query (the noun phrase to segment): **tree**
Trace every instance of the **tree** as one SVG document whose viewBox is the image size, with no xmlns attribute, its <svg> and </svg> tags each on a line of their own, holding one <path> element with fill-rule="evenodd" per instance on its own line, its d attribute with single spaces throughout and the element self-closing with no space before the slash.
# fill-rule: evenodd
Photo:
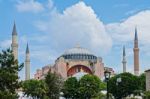
<svg viewBox="0 0 150 99">
<path fill-rule="evenodd" d="M 100 92 L 99 92 L 97 96 L 91 99 L 106 99 L 106 95 Z M 110 97 L 110 99 L 111 99 L 111 98 Z"/>
<path fill-rule="evenodd" d="M 22 88 L 25 96 L 26 95 L 29 97 L 30 96 L 36 99 L 38 98 L 39 99 L 44 99 L 45 96 L 46 98 L 47 87 L 44 81 L 42 80 L 38 80 L 30 79 L 32 80 L 27 80 L 23 82 L 22 83 Z"/>
<path fill-rule="evenodd" d="M 139 76 L 140 85 L 139 83 L 140 86 L 140 90 L 145 91 L 146 89 L 146 78 L 145 73 L 144 73 Z"/>
<path fill-rule="evenodd" d="M 101 82 L 100 85 L 100 90 L 106 90 L 107 87 L 106 82 Z"/>
<path fill-rule="evenodd" d="M 18 96 L 16 92 L 16 91 L 20 86 L 20 84 L 18 80 L 19 79 L 18 75 L 18 71 L 19 71 L 23 68 L 23 64 L 19 65 L 17 60 L 15 60 L 12 52 L 10 49 L 5 50 L 7 51 L 2 50 L 2 52 L 0 54 L 0 99 L 16 99 Z"/>
<path fill-rule="evenodd" d="M 90 99 L 97 96 L 100 91 L 100 85 L 101 81 L 100 80 L 97 76 L 88 74 L 89 75 L 85 75 L 80 79 L 79 84 L 80 99 Z"/>
<path fill-rule="evenodd" d="M 135 91 L 140 89 L 139 84 L 140 81 L 139 80 L 137 76 L 133 75 L 130 73 L 123 73 L 119 74 L 111 78 L 108 83 L 109 83 L 108 90 L 115 98 L 116 99 L 120 99 L 124 97 L 128 96 L 134 93 Z M 117 78 L 120 78 L 121 76 L 121 82 L 117 84 Z"/>
<path fill-rule="evenodd" d="M 143 99 L 150 99 L 150 91 L 146 91 L 145 90 Z"/>
<path fill-rule="evenodd" d="M 62 89 L 63 81 L 61 77 L 55 73 L 48 72 L 48 73 L 45 78 L 45 82 L 47 86 L 47 95 L 49 98 L 50 99 L 58 99 L 59 98 L 61 89 Z"/>
<path fill-rule="evenodd" d="M 69 98 L 74 99 L 78 99 L 79 95 L 78 89 L 79 87 L 79 83 L 77 79 L 75 78 L 77 77 L 71 77 L 67 79 L 64 83 L 63 90 L 62 90 L 64 94 L 64 97 L 68 99 L 71 99 Z"/>
<path fill-rule="evenodd" d="M 75 77 L 71 77 L 67 79 L 64 83 L 63 90 L 62 90 L 64 94 L 64 97 L 68 99 L 92 99 L 90 98 L 95 99 L 102 97 L 104 97 L 102 93 L 100 91 L 106 88 L 106 84 L 102 82 L 101 81 L 97 76 L 88 74 L 89 75 L 84 75 L 81 79 L 77 80 Z"/>
</svg>

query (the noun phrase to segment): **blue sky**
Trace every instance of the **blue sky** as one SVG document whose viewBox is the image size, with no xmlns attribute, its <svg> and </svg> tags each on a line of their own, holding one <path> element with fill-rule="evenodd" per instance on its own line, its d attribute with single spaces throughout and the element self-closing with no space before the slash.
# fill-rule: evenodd
<svg viewBox="0 0 150 99">
<path fill-rule="evenodd" d="M 88 49 L 96 55 L 102 57 L 105 65 L 113 68 L 117 73 L 122 71 L 122 46 L 125 45 L 126 46 L 127 60 L 127 69 L 129 72 L 133 72 L 133 49 L 134 29 L 137 25 L 140 47 L 140 60 L 141 72 L 149 68 L 150 46 L 150 32 L 149 34 L 150 28 L 150 1 L 148 0 L 81 0 L 83 1 L 75 0 L 0 0 L 0 43 L 1 49 L 5 49 L 10 47 L 12 29 L 14 21 L 16 22 L 19 39 L 19 59 L 20 63 L 25 61 L 25 53 L 26 43 L 29 42 L 30 51 L 31 55 L 31 76 L 35 73 L 36 69 L 40 68 L 48 64 L 53 64 L 57 57 L 64 53 L 64 51 L 75 46 L 76 43 L 80 43 L 81 46 Z M 20 73 L 21 78 L 24 79 L 24 68 Z"/>
</svg>

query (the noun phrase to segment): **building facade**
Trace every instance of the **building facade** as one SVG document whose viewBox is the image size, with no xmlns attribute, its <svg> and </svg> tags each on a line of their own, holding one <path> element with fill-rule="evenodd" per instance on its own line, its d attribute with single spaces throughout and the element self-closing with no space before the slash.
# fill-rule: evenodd
<svg viewBox="0 0 150 99">
<path fill-rule="evenodd" d="M 150 69 L 145 71 L 146 77 L 146 91 L 150 91 Z"/>
<path fill-rule="evenodd" d="M 76 47 L 69 49 L 66 51 L 56 59 L 54 65 L 49 65 L 45 66 L 40 70 L 39 68 L 36 72 L 34 76 L 35 79 L 43 79 L 48 72 L 49 71 L 54 72 L 60 75 L 65 79 L 67 79 L 67 78 L 75 75 L 76 73 L 83 72 L 87 74 L 91 74 L 95 75 L 100 78 L 102 78 L 104 77 L 104 73 L 105 67 L 104 69 L 104 64 L 101 57 L 98 57 L 92 53 L 88 50 L 77 45 Z M 137 30 L 135 27 L 134 49 L 133 47 L 134 57 L 134 73 L 135 75 L 139 75 L 140 68 L 139 63 L 139 55 L 138 38 Z M 16 24 L 14 23 L 12 34 L 12 42 L 11 46 L 14 56 L 15 59 L 18 60 L 18 36 L 16 28 Z M 25 78 L 26 80 L 30 79 L 30 55 L 28 45 L 27 46 L 26 52 L 25 67 Z M 126 59 L 125 46 L 123 49 L 123 58 L 122 62 L 123 66 L 123 72 L 126 72 L 126 63 L 127 63 Z M 114 73 L 113 69 L 109 69 L 112 75 L 114 74 Z"/>
<path fill-rule="evenodd" d="M 69 77 L 73 76 L 77 73 L 82 72 L 89 74 L 93 74 L 100 78 L 103 78 L 104 76 L 104 64 L 101 57 L 98 57 L 90 52 L 90 51 L 77 45 L 77 46 L 66 51 L 59 57 L 56 60 L 54 65 L 50 66 L 46 66 L 41 69 L 43 70 L 37 70 L 34 76 L 35 79 L 43 79 L 45 74 L 49 71 L 54 72 L 55 72 L 60 75 L 65 79 L 67 79 Z"/>
</svg>

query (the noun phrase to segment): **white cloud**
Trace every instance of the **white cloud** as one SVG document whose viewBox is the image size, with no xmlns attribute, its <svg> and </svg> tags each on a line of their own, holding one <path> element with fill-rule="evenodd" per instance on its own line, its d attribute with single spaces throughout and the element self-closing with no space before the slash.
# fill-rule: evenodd
<svg viewBox="0 0 150 99">
<path fill-rule="evenodd" d="M 92 8 L 86 5 L 85 4 L 84 2 L 80 2 L 64 10 L 62 14 L 60 13 L 55 13 L 50 20 L 37 22 L 36 25 L 39 29 L 47 33 L 48 36 L 50 40 L 49 42 L 53 42 L 52 41 L 56 43 L 54 44 L 53 44 L 55 49 L 56 48 L 63 49 L 60 47 L 64 47 L 65 48 L 69 46 L 73 48 L 74 44 L 79 43 L 85 47 L 90 47 L 93 51 L 98 52 L 98 51 L 102 53 L 108 51 L 111 47 L 111 38 L 107 33 L 105 30 L 105 27 L 102 21 L 98 19 Z M 55 41 L 58 41 L 56 42 Z"/>
<path fill-rule="evenodd" d="M 126 54 L 127 52 L 127 58 L 129 63 L 128 63 L 127 67 L 129 72 L 133 72 L 133 52 L 132 47 L 133 49 L 134 32 L 135 27 L 137 26 L 138 34 L 139 43 L 140 53 L 140 71 L 141 73 L 146 69 L 148 68 L 147 65 L 150 62 L 146 59 L 150 56 L 150 32 L 150 22 L 149 24 L 150 18 L 150 10 L 145 10 L 131 16 L 122 22 L 115 23 L 111 23 L 105 26 L 107 31 L 111 36 L 113 40 L 113 46 L 115 45 L 120 46 L 126 43 L 127 49 Z"/>
<path fill-rule="evenodd" d="M 132 41 L 133 43 L 134 37 L 134 30 L 137 25 L 138 34 L 139 42 L 139 43 L 141 46 L 145 46 L 142 50 L 146 50 L 144 48 L 148 48 L 150 51 L 150 32 L 149 34 L 150 30 L 150 21 L 149 23 L 150 19 L 150 10 L 144 10 L 146 11 L 142 11 L 128 18 L 124 21 L 120 23 L 111 23 L 107 25 L 106 26 L 107 31 L 110 35 L 111 34 L 113 41 L 115 41 L 115 44 L 119 44 L 117 43 L 123 44 L 124 42 L 128 43 L 126 42 L 130 42 Z M 147 46 L 149 47 L 146 47 Z"/>
<path fill-rule="evenodd" d="M 54 5 L 52 0 L 48 0 L 47 8 L 48 7 L 50 9 L 52 9 Z"/>
<path fill-rule="evenodd" d="M 42 3 L 43 2 L 39 2 L 36 0 L 17 0 L 17 2 L 16 7 L 19 12 L 30 12 L 37 13 L 45 11 L 48 7 L 49 10 L 53 9 L 53 1 L 51 0 L 46 0 Z"/>
<path fill-rule="evenodd" d="M 17 2 L 16 6 L 18 11 L 23 12 L 34 12 L 35 13 L 40 12 L 44 10 L 44 6 L 39 2 L 34 0 L 21 0 L 17 1 Z"/>
<path fill-rule="evenodd" d="M 4 40 L 0 42 L 0 48 L 5 49 L 10 48 L 11 42 L 10 38 L 9 40 Z"/>
</svg>

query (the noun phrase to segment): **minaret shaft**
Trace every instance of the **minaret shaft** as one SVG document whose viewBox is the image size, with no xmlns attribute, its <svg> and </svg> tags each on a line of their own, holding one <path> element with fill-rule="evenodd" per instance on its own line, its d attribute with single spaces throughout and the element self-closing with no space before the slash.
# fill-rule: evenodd
<svg viewBox="0 0 150 99">
<path fill-rule="evenodd" d="M 134 74 L 138 76 L 139 74 L 139 48 L 134 48 Z"/>
<path fill-rule="evenodd" d="M 29 80 L 30 78 L 30 56 L 28 44 L 27 43 L 26 53 L 25 66 L 25 80 Z"/>
<path fill-rule="evenodd" d="M 126 71 L 126 62 L 127 64 L 126 60 L 124 60 L 122 61 L 123 65 L 123 73 L 127 72 Z"/>
<path fill-rule="evenodd" d="M 18 39 L 17 34 L 16 27 L 15 23 L 14 23 L 12 35 L 12 42 L 11 46 L 15 60 L 18 60 Z"/>
<path fill-rule="evenodd" d="M 126 71 L 126 62 L 127 64 L 126 57 L 125 46 L 123 48 L 123 58 L 122 62 L 123 66 L 123 73 L 127 72 Z"/>
<path fill-rule="evenodd" d="M 134 74 L 138 76 L 139 74 L 139 53 L 138 42 L 137 29 L 135 29 L 135 33 L 134 46 L 133 50 L 134 52 Z"/>
</svg>

